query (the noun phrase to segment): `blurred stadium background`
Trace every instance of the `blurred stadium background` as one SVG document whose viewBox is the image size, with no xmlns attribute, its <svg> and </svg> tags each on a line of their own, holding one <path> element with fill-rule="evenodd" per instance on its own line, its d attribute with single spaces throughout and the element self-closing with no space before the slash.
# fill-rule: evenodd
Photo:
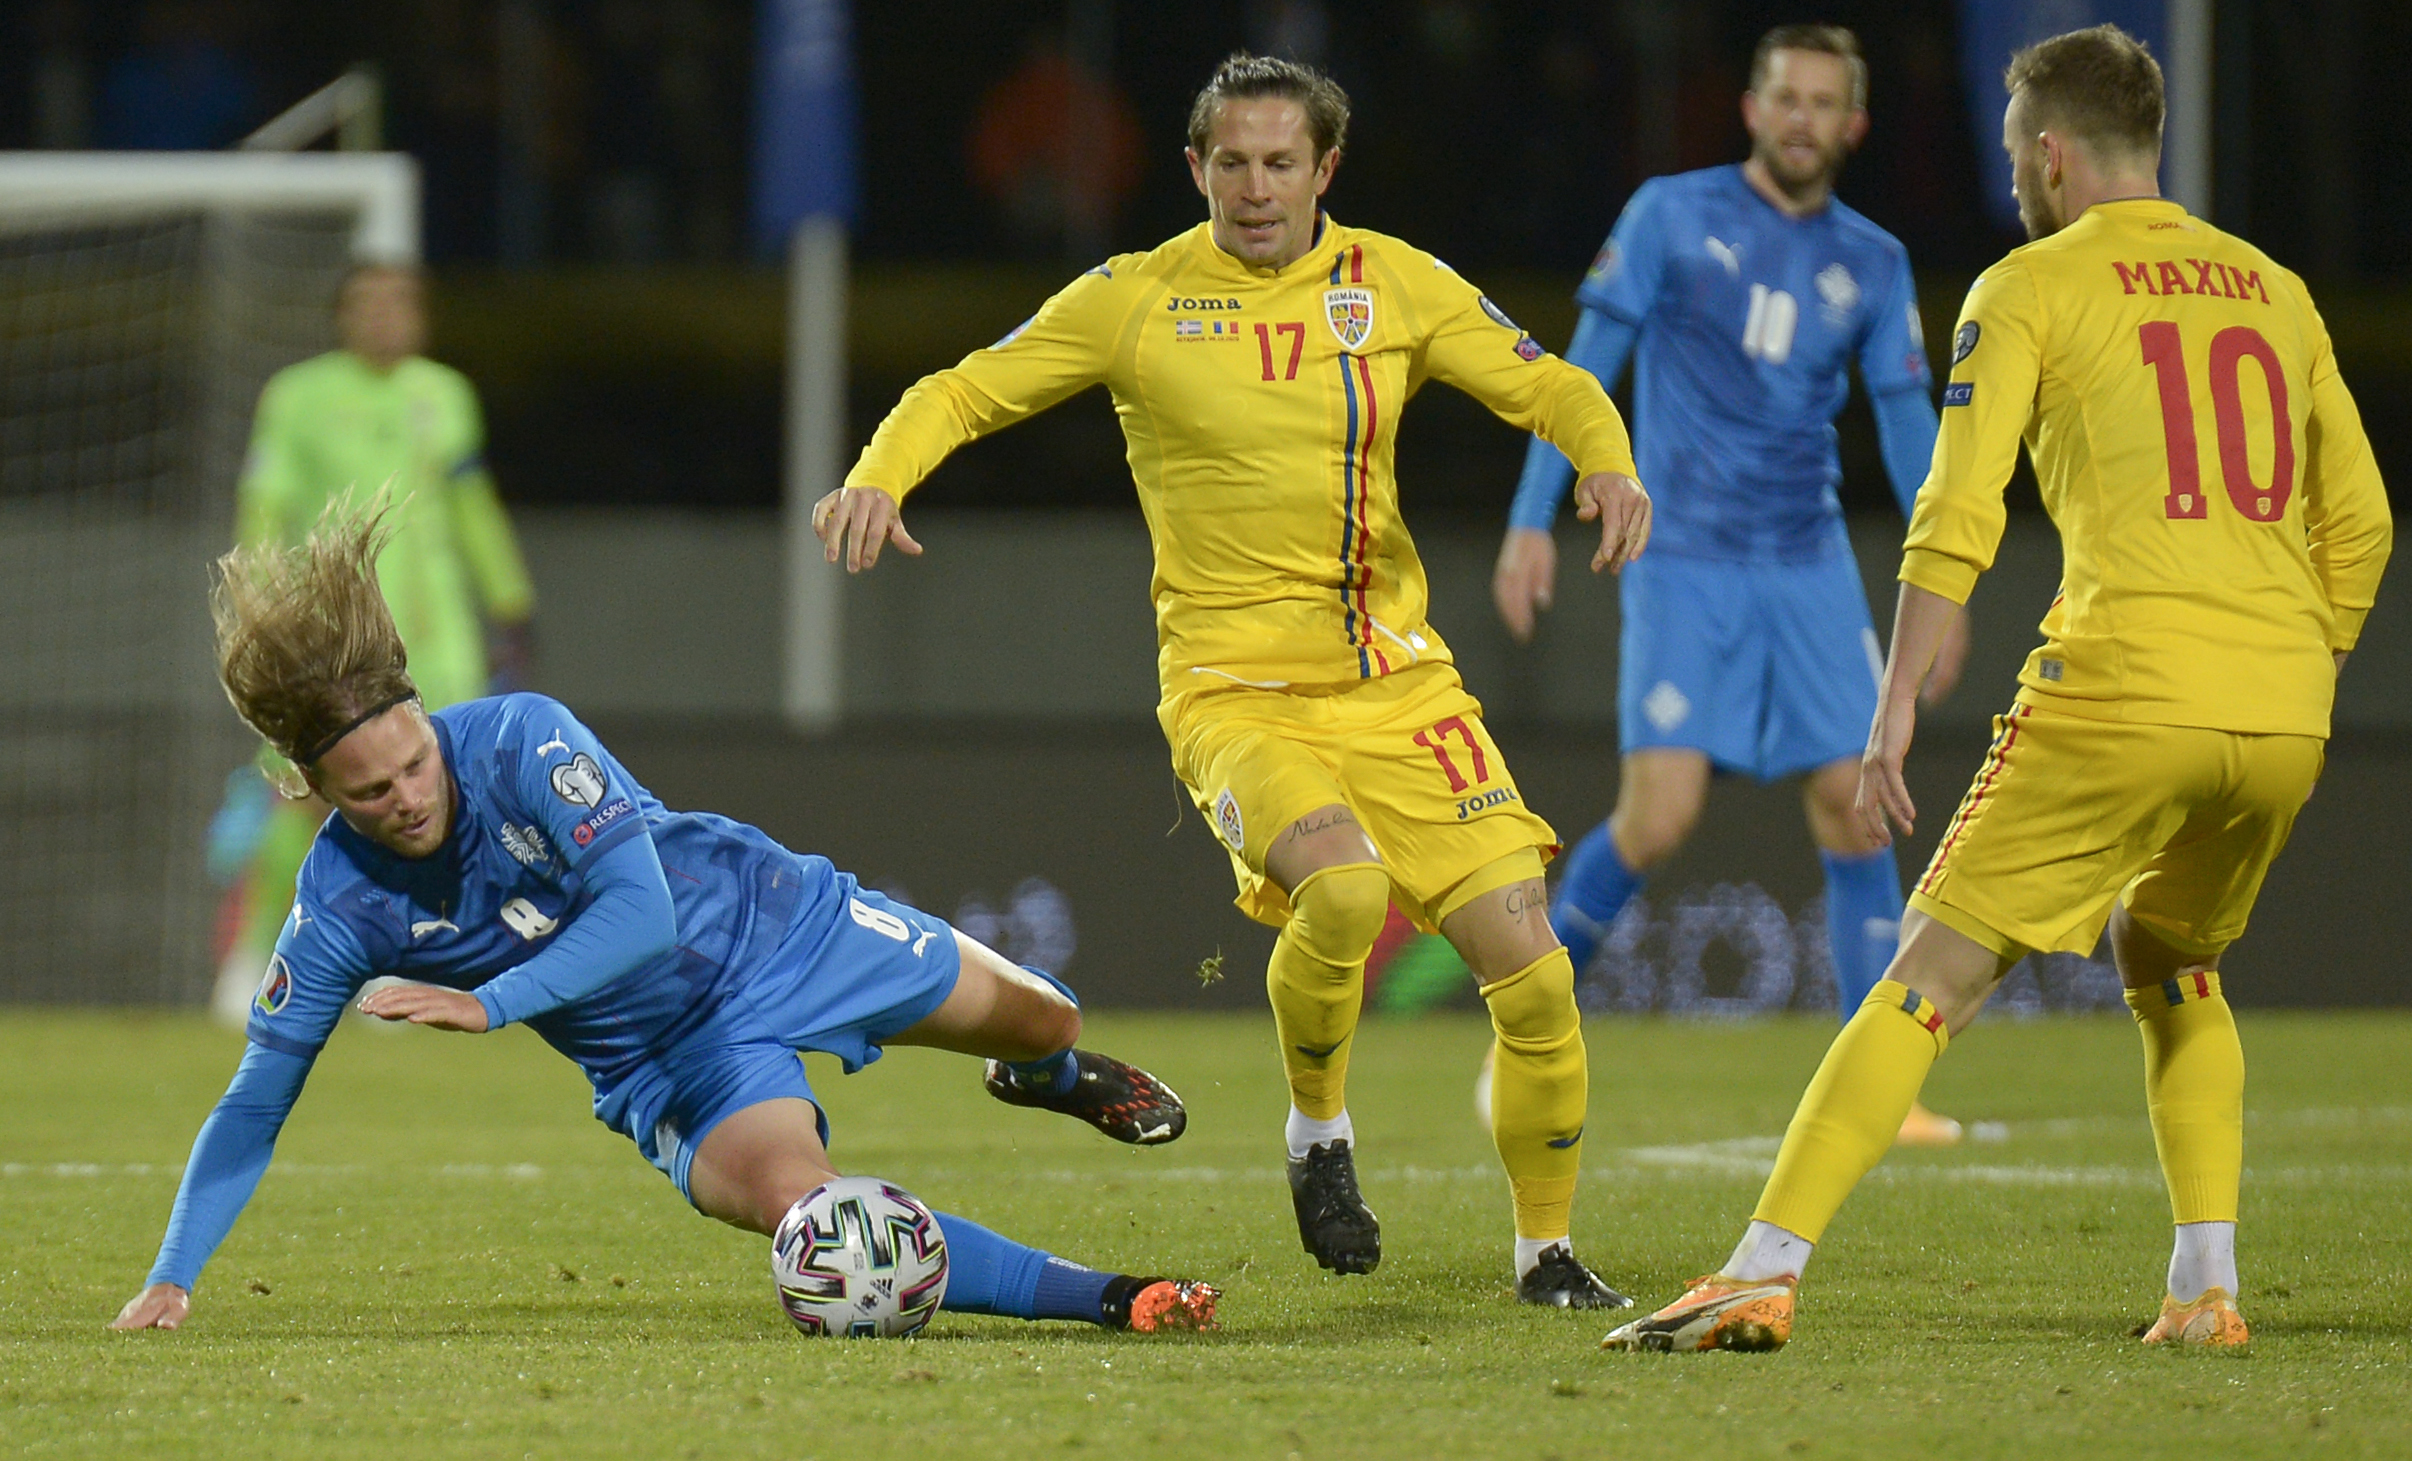
<svg viewBox="0 0 2412 1461">
<path fill-rule="evenodd" d="M 1630 191 L 1647 176 L 1741 157 L 1736 103 L 1754 38 L 1774 22 L 1820 18 L 1856 27 L 1871 60 L 1873 130 L 1840 192 L 1910 247 L 1931 342 L 1943 340 L 1968 279 L 2015 241 L 1993 142 L 2002 56 L 2029 36 L 2112 18 L 2152 38 L 2181 80 L 2187 200 L 2309 277 L 2390 480 L 2412 470 L 2412 117 L 2389 102 L 2412 11 L 2382 0 L 1847 0 L 1807 7 L 1726 0 L 1235 0 L 1170 7 L 1092 0 L 857 5 L 807 0 L 403 0 L 368 8 L 266 0 L 19 0 L 0 12 L 0 710 L 0 1000 L 199 1004 L 209 995 L 214 890 L 201 866 L 205 821 L 248 746 L 209 678 L 203 567 L 231 534 L 232 482 L 260 382 L 332 342 L 326 301 L 362 251 L 419 252 L 430 269 L 434 356 L 467 372 L 486 402 L 494 468 L 539 589 L 536 686 L 578 708 L 665 801 L 738 815 L 1070 977 L 1097 1004 L 1256 1008 L 1267 934 L 1232 910 L 1221 848 L 1182 801 L 1157 730 L 1146 544 L 1107 403 L 1095 392 L 951 461 L 910 504 L 927 555 L 851 583 L 789 557 L 792 495 L 813 496 L 913 378 L 995 338 L 1104 253 L 1149 246 L 1203 216 L 1179 158 L 1188 99 L 1219 57 L 1238 47 L 1289 52 L 1330 68 L 1358 106 L 1332 210 L 1447 257 L 1554 349 L 1572 328 L 1571 288 Z M 1446 630 L 1533 803 L 1570 836 L 1603 815 L 1614 793 L 1613 588 L 1570 585 L 1534 649 L 1512 648 L 1490 611 L 1486 583 L 1522 443 L 1460 396 L 1423 397 L 1399 450 L 1403 489 Z M 2389 588 L 2341 692 L 2330 769 L 2229 968 L 2240 1005 L 2400 1005 L 2412 914 L 2397 890 L 2412 829 L 2412 648 Z M 1815 864 L 1790 791 L 1727 784 L 1646 914 L 1586 986 L 1596 1008 L 1739 1011 L 1822 1003 Z M 1957 698 L 1928 720 L 1912 770 L 1930 840 L 1965 781 L 2058 575 L 2050 529 L 2022 481 L 2001 567 L 1973 602 L 1978 649 Z M 329 149 L 400 159 L 413 236 L 379 240 L 356 199 L 268 202 L 255 186 L 102 200 L 110 153 L 179 153 L 189 175 L 340 77 L 303 120 L 312 157 L 244 154 L 291 172 Z M 1845 494 L 1882 624 L 1899 532 L 1862 405 L 1843 418 Z M 2012 1003 L 2027 1010 L 2116 1003 L 2100 969 L 2068 959 L 2021 976 Z"/>
</svg>

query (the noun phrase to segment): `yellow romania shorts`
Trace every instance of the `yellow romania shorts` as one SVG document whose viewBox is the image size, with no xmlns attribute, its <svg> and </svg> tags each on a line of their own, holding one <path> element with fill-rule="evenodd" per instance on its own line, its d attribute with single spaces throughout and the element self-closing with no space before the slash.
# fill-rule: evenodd
<svg viewBox="0 0 2412 1461">
<path fill-rule="evenodd" d="M 1996 719 L 1993 745 L 1909 901 L 1915 907 L 2008 958 L 2029 950 L 2092 953 L 2118 899 L 2138 923 L 2183 954 L 2212 958 L 2242 934 L 2262 882 L 2324 766 L 2325 742 L 2320 738 L 2095 720 L 2022 703 Z"/>
<path fill-rule="evenodd" d="M 1264 875 L 1265 854 L 1275 838 L 1308 812 L 1337 803 L 1352 809 L 1382 857 L 1399 908 L 1427 930 L 1464 900 L 1449 897 L 1475 873 L 1504 857 L 1532 848 L 1553 856 L 1559 845 L 1551 825 L 1527 809 L 1474 700 L 1449 664 L 1435 664 L 1339 686 L 1278 689 L 1220 685 L 1168 698 L 1159 708 L 1176 772 L 1232 858 L 1241 910 L 1260 922 L 1280 927 L 1291 915 L 1284 891 Z"/>
</svg>

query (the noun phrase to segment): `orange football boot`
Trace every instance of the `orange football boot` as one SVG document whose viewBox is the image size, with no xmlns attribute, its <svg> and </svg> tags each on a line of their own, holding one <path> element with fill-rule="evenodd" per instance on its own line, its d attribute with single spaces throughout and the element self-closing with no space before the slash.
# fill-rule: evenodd
<svg viewBox="0 0 2412 1461">
<path fill-rule="evenodd" d="M 1781 1348 L 1791 1335 L 1798 1278 L 1796 1274 L 1752 1283 L 1714 1274 L 1696 1279 L 1682 1296 L 1654 1313 L 1610 1331 L 1600 1346 L 1605 1349 L 1680 1352 L 1723 1350 L 1763 1352 Z"/>
<path fill-rule="evenodd" d="M 2145 1344 L 2177 1343 L 2189 1347 L 2232 1349 L 2248 1344 L 2249 1330 L 2232 1296 L 2224 1289 L 2213 1286 L 2185 1305 L 2165 1295 L 2159 1318 L 2142 1337 Z"/>
</svg>

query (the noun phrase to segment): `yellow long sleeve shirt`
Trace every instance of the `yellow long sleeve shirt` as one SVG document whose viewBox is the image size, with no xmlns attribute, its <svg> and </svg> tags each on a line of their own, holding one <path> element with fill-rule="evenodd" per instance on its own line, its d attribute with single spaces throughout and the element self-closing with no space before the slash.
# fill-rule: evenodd
<svg viewBox="0 0 2412 1461">
<path fill-rule="evenodd" d="M 2064 580 L 2021 675 L 2021 701 L 2080 716 L 2241 732 L 2327 735 L 2335 682 L 2332 653 L 2354 647 L 2389 553 L 2392 527 L 2384 489 L 2324 326 L 2301 281 L 2255 248 L 2158 199 L 2098 203 L 2061 232 L 2018 249 L 1975 281 L 1960 317 L 1932 469 L 1917 501 L 1899 577 L 1961 603 L 1994 557 L 2004 522 L 2002 492 L 2023 436 L 2064 553 Z"/>
<path fill-rule="evenodd" d="M 846 479 L 849 487 L 875 487 L 901 499 L 958 447 L 1102 382 L 1110 391 L 1155 552 L 1153 585 L 1164 695 L 1231 681 L 1274 687 L 1344 683 L 1449 659 L 1448 647 L 1427 623 L 1428 582 L 1400 513 L 1392 461 L 1401 408 L 1428 377 L 1463 389 L 1512 425 L 1550 439 L 1585 473 L 1635 470 L 1624 423 L 1594 377 L 1551 356 L 1444 263 L 1393 238 L 1326 220 L 1313 250 L 1280 270 L 1253 267 L 1219 249 L 1204 224 L 1146 253 L 1117 256 L 1073 282 L 1005 340 L 917 383 L 886 418 Z"/>
</svg>

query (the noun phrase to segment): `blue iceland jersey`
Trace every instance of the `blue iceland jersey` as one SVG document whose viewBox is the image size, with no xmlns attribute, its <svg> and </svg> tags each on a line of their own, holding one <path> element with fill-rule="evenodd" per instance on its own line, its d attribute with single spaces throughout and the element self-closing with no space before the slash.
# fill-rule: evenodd
<svg viewBox="0 0 2412 1461">
<path fill-rule="evenodd" d="M 441 849 L 424 859 L 402 859 L 330 816 L 302 868 L 296 898 L 250 1016 L 249 1040 L 304 1059 L 316 1056 L 352 996 L 371 978 L 389 975 L 466 991 L 485 989 L 490 1015 L 515 1018 L 496 979 L 545 950 L 592 902 L 579 870 L 630 837 L 650 834 L 671 893 L 678 928 L 675 947 L 581 999 L 527 1017 L 530 1028 L 585 1070 L 597 1089 L 597 1115 L 616 1125 L 608 1095 L 648 1052 L 667 1049 L 708 1018 L 792 936 L 808 945 L 814 930 L 844 918 L 849 883 L 822 858 L 794 854 L 749 826 L 710 814 L 666 811 L 561 704 L 541 695 L 515 694 L 458 704 L 430 716 L 459 797 L 453 827 Z"/>
<path fill-rule="evenodd" d="M 1637 466 L 1656 508 L 1650 552 L 1741 561 L 1800 560 L 1847 550 L 1837 493 L 1840 471 L 1832 420 L 1846 402 L 1854 359 L 1872 396 L 1926 388 L 1930 379 L 1907 254 L 1894 238 L 1837 200 L 1805 219 L 1788 217 L 1759 196 L 1735 165 L 1652 179 L 1634 194 L 1576 295 L 1582 304 L 1638 330 L 1633 406 Z"/>
</svg>

